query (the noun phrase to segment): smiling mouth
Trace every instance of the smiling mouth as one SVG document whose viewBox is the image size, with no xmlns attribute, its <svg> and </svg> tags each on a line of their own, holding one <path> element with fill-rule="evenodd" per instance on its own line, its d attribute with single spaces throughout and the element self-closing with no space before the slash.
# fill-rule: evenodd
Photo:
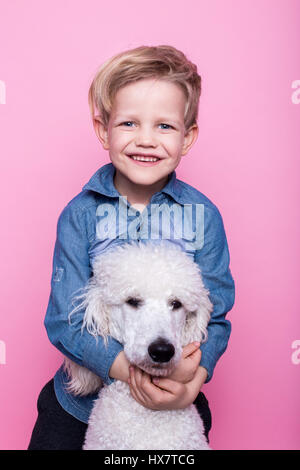
<svg viewBox="0 0 300 470">
<path fill-rule="evenodd" d="M 131 154 L 133 155 L 127 155 L 127 156 L 135 161 L 146 162 L 150 162 L 154 163 L 160 160 L 161 159 L 155 156 L 137 155 Z"/>
</svg>

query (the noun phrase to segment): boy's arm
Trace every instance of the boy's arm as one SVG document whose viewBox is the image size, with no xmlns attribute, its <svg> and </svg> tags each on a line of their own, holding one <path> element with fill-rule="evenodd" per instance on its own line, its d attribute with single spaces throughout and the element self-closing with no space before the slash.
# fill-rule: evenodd
<svg viewBox="0 0 300 470">
<path fill-rule="evenodd" d="M 116 357 L 109 371 L 109 377 L 120 380 L 126 382 L 128 382 L 129 376 L 129 370 L 130 364 L 125 355 L 124 351 L 121 351 Z"/>
<path fill-rule="evenodd" d="M 214 307 L 208 327 L 208 340 L 201 347 L 202 354 L 200 364 L 203 367 L 207 370 L 208 374 L 206 381 L 207 382 L 211 379 L 216 363 L 226 349 L 231 331 L 231 324 L 225 317 L 227 313 L 233 307 L 235 296 L 235 285 L 229 267 L 230 260 L 228 246 L 222 218 L 220 212 L 214 205 L 212 208 L 205 211 L 204 218 L 205 222 L 204 243 L 201 250 L 196 251 L 195 260 L 198 264 L 201 270 L 203 281 L 205 286 L 210 292 L 209 297 Z"/>
<path fill-rule="evenodd" d="M 57 228 L 57 237 L 55 245 L 53 261 L 53 271 L 51 281 L 51 292 L 45 319 L 45 325 L 50 342 L 55 346 L 66 356 L 77 363 L 91 370 L 101 378 L 107 384 L 112 382 L 109 373 L 110 367 L 119 353 L 123 350 L 123 346 L 110 336 L 106 347 L 102 338 L 98 336 L 97 341 L 85 329 L 81 331 L 84 310 L 78 311 L 71 316 L 71 321 L 69 321 L 69 313 L 73 310 L 72 298 L 77 291 L 85 286 L 91 275 L 91 269 L 89 259 L 89 222 L 86 218 L 88 214 L 79 208 L 74 209 L 70 203 L 62 212 L 59 218 Z"/>
</svg>

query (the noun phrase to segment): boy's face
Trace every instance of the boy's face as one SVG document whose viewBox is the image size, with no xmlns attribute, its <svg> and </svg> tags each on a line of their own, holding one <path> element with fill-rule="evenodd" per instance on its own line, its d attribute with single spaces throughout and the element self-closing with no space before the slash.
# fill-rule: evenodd
<svg viewBox="0 0 300 470">
<path fill-rule="evenodd" d="M 197 138 L 198 130 L 196 125 L 187 131 L 185 130 L 184 119 L 186 100 L 184 93 L 178 85 L 158 79 L 144 79 L 121 88 L 116 94 L 107 129 L 103 125 L 100 121 L 95 121 L 95 130 L 104 148 L 109 151 L 110 158 L 116 169 L 116 180 L 122 181 L 123 195 L 126 195 L 126 185 L 132 189 L 135 185 L 142 186 L 153 185 L 157 191 L 163 188 L 167 181 L 167 177 L 178 165 L 182 156 L 187 153 Z"/>
</svg>

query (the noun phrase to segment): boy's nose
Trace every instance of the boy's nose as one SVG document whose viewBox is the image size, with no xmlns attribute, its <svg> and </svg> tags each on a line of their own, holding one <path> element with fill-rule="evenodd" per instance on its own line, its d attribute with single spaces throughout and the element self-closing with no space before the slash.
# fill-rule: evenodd
<svg viewBox="0 0 300 470">
<path fill-rule="evenodd" d="M 137 133 L 135 141 L 136 145 L 136 146 L 151 147 L 155 147 L 156 145 L 156 139 L 152 131 L 148 129 L 140 129 Z"/>
</svg>

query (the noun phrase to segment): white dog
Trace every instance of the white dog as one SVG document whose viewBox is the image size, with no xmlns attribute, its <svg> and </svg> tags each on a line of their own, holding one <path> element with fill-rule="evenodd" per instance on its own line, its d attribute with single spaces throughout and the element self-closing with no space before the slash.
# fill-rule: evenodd
<svg viewBox="0 0 300 470">
<path fill-rule="evenodd" d="M 205 341 L 207 333 L 206 329 L 212 308 L 208 293 L 203 284 L 199 268 L 189 256 L 174 244 L 161 242 L 161 244 L 143 243 L 125 244 L 99 256 L 95 262 L 93 275 L 75 311 L 85 306 L 83 327 L 96 337 L 100 334 L 105 340 L 109 334 L 124 345 L 124 352 L 129 362 L 153 376 L 168 376 L 178 363 L 182 354 L 182 347 L 193 341 Z M 69 389 L 76 394 L 83 395 L 100 390 L 89 420 L 84 446 L 84 450 L 101 449 L 193 449 L 209 449 L 203 430 L 203 423 L 194 404 L 184 409 L 156 411 L 144 407 L 134 400 L 127 383 L 116 380 L 110 385 L 102 385 L 99 377 L 88 370 L 66 359 L 65 364 L 70 377 Z"/>
</svg>

